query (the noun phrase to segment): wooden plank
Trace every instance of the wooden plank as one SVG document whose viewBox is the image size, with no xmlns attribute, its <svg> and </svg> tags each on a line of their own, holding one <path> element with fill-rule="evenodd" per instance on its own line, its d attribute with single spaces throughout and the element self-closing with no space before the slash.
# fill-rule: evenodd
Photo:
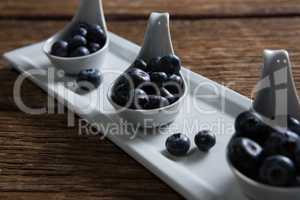
<svg viewBox="0 0 300 200">
<path fill-rule="evenodd" d="M 106 140 L 101 140 L 94 136 L 78 136 L 79 127 L 67 127 L 67 114 L 33 116 L 20 112 L 14 103 L 12 96 L 12 90 L 17 74 L 8 70 L 6 62 L 0 59 L 0 80 L 1 84 L 0 99 L 0 199 L 14 200 L 19 199 L 76 199 L 80 198 L 89 199 L 180 199 L 181 197 L 112 144 Z M 229 86 L 245 95 L 249 96 L 259 76 L 259 70 L 262 60 L 261 53 L 264 48 L 285 48 L 290 51 L 292 60 L 295 65 L 294 74 L 298 89 L 300 89 L 300 47 L 296 43 L 300 35 L 300 18 L 270 18 L 266 19 L 191 20 L 174 20 L 171 25 L 175 50 L 182 59 L 184 64 L 193 70 L 209 78 Z M 0 32 L 0 53 L 25 45 L 33 43 L 49 36 L 64 25 L 65 21 L 13 21 L 1 20 L 0 25 L 4 31 Z M 124 22 L 116 21 L 108 23 L 110 30 L 140 44 L 142 43 L 146 22 L 145 20 Z M 33 84 L 26 82 L 23 88 L 23 99 L 31 106 L 41 107 L 46 105 L 46 95 Z"/>
<path fill-rule="evenodd" d="M 195 20 L 193 21 L 175 20 L 171 22 L 171 29 L 175 50 L 181 57 L 185 65 L 209 78 L 217 81 L 226 83 L 232 81 L 236 82 L 231 87 L 241 93 L 248 96 L 251 92 L 253 86 L 259 75 L 259 71 L 262 60 L 262 53 L 263 49 L 268 48 L 274 49 L 279 48 L 283 48 L 290 51 L 292 60 L 296 66 L 300 65 L 299 61 L 300 47 L 295 44 L 300 35 L 300 31 L 299 18 L 272 18 L 268 19 L 241 19 L 219 20 Z M 22 21 L 0 21 L 0 26 L 5 27 L 3 32 L 0 32 L 0 43 L 1 41 L 0 53 L 39 41 L 48 37 L 64 26 L 65 22 L 45 21 L 40 22 Z M 109 30 L 139 44 L 143 42 L 143 36 L 146 25 L 146 21 L 142 20 L 128 22 L 118 21 L 109 22 L 108 25 Z M 9 83 L 9 75 L 0 77 L 6 85 Z M 296 80 L 300 80 L 298 68 L 297 66 L 294 71 Z M 0 60 L 0 69 L 6 71 L 3 60 Z M 7 35 L 11 36 L 8 41 Z M 248 73 L 244 73 L 246 69 Z M 3 72 L 8 74 L 11 72 Z"/>
<path fill-rule="evenodd" d="M 116 0 L 112 1 L 106 0 L 104 4 L 105 11 L 107 15 L 117 17 L 121 15 L 119 18 L 124 18 L 124 16 L 135 16 L 143 17 L 148 16 L 151 11 L 167 11 L 174 15 L 179 16 L 202 17 L 233 16 L 282 15 L 300 14 L 300 5 L 298 0 L 271 0 L 273 1 L 265 0 Z M 78 6 L 78 0 L 53 0 L 49 1 L 43 0 L 2 0 L 0 3 L 0 16 L 38 17 L 52 16 L 56 17 L 63 16 L 71 17 Z"/>
</svg>

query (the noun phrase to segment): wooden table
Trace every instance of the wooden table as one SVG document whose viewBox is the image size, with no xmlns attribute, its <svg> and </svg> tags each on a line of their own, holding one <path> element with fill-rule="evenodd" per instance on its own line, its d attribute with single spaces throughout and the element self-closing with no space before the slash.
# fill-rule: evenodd
<svg viewBox="0 0 300 200">
<path fill-rule="evenodd" d="M 16 200 L 21 199 L 159 199 L 183 199 L 180 195 L 175 192 L 109 141 L 89 136 L 78 136 L 78 127 L 67 127 L 67 114 L 28 115 L 20 111 L 13 100 L 13 86 L 18 74 L 9 70 L 6 62 L 1 57 L 0 65 L 0 199 Z M 300 86 L 300 5 L 299 0 L 147 0 L 104 0 L 104 6 L 107 16 L 108 28 L 112 31 L 139 44 L 142 42 L 147 18 L 151 11 L 170 11 L 172 18 L 171 26 L 175 50 L 182 59 L 185 66 L 189 66 L 192 70 L 220 83 L 225 84 L 244 95 L 249 96 L 259 76 L 259 70 L 262 63 L 262 52 L 265 47 L 274 49 L 283 48 L 289 50 L 294 66 L 294 74 L 298 89 Z M 0 0 L 0 48 L 1 54 L 7 51 L 45 39 L 64 26 L 71 17 L 78 5 L 78 0 Z M 47 105 L 47 95 L 27 80 L 23 86 L 22 97 L 27 105 L 39 108 Z"/>
</svg>

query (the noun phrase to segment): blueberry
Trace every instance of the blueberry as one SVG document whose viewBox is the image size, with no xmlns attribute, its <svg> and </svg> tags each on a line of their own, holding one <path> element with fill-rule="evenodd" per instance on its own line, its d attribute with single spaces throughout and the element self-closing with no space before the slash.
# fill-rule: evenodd
<svg viewBox="0 0 300 200">
<path fill-rule="evenodd" d="M 166 73 L 162 72 L 154 72 L 152 73 L 151 73 L 150 77 L 152 82 L 156 83 L 158 86 L 162 86 L 168 79 L 168 77 Z"/>
<path fill-rule="evenodd" d="M 160 96 L 152 95 L 150 96 L 149 97 L 149 101 L 145 106 L 146 109 L 154 109 L 164 107 L 169 105 L 169 101 L 165 98 Z"/>
<path fill-rule="evenodd" d="M 79 35 L 83 37 L 86 37 L 87 35 L 87 29 L 82 27 L 79 27 L 75 29 L 72 33 L 73 36 Z"/>
<path fill-rule="evenodd" d="M 292 131 L 300 136 L 300 122 L 296 119 L 292 117 L 288 117 L 288 128 Z"/>
<path fill-rule="evenodd" d="M 95 42 L 100 44 L 104 44 L 106 39 L 106 37 L 105 33 L 102 28 L 98 25 L 97 25 L 93 24 L 95 25 L 90 25 L 88 29 L 87 39 L 91 42 Z"/>
<path fill-rule="evenodd" d="M 233 165 L 234 166 L 240 171 L 244 174 L 251 177 L 255 176 L 257 174 L 259 165 L 261 160 L 262 150 L 261 146 L 254 141 L 247 138 L 237 137 L 239 138 L 233 138 L 228 147 L 228 156 Z"/>
<path fill-rule="evenodd" d="M 294 159 L 295 157 L 295 153 L 297 149 L 300 149 L 300 142 L 299 137 L 298 135 L 294 133 L 289 131 L 285 132 L 282 132 L 274 131 L 271 135 L 267 140 L 264 146 L 264 154 L 267 156 L 277 155 L 278 154 L 283 155 L 290 158 L 290 159 Z"/>
<path fill-rule="evenodd" d="M 167 98 L 167 99 L 169 102 L 171 104 L 177 101 L 179 98 L 174 96 L 174 95 L 169 92 L 166 88 L 162 87 L 161 89 L 160 87 L 160 92 L 161 96 Z"/>
<path fill-rule="evenodd" d="M 169 75 L 168 80 L 169 82 L 173 82 L 176 83 L 181 86 L 183 85 L 183 80 L 181 76 L 179 75 L 174 74 L 170 76 Z"/>
<path fill-rule="evenodd" d="M 168 79 L 168 80 L 164 85 L 165 88 L 175 96 L 177 97 L 181 97 L 182 96 L 184 92 L 183 81 L 181 77 L 182 76 L 177 75 L 173 74 L 175 75 L 171 75 Z"/>
<path fill-rule="evenodd" d="M 149 61 L 148 66 L 148 71 L 153 72 L 158 72 L 160 71 L 159 66 L 159 62 L 161 58 L 159 57 L 155 58 L 153 58 Z"/>
<path fill-rule="evenodd" d="M 185 135 L 180 133 L 176 133 L 168 137 L 166 141 L 166 148 L 169 153 L 175 156 L 183 156 L 187 154 L 190 148 L 191 144 L 190 139 Z"/>
<path fill-rule="evenodd" d="M 127 86 L 129 90 L 133 88 L 133 85 L 129 85 L 131 84 L 130 81 L 130 76 L 129 78 L 128 74 L 124 73 L 122 74 L 118 77 L 114 83 L 114 87 L 115 86 L 123 84 Z"/>
<path fill-rule="evenodd" d="M 92 42 L 93 43 L 89 43 L 88 46 L 88 48 L 90 52 L 90 53 L 94 53 L 98 51 L 101 47 L 100 44 Z"/>
<path fill-rule="evenodd" d="M 131 68 L 126 72 L 131 79 L 131 80 L 134 84 L 136 88 L 137 87 L 141 84 L 146 82 L 150 82 L 150 77 L 148 73 L 140 69 L 136 68 Z"/>
<path fill-rule="evenodd" d="M 101 78 L 100 73 L 97 69 L 87 69 L 80 71 L 77 78 L 77 81 L 82 88 L 88 90 L 92 90 L 90 89 L 96 88 L 100 85 L 101 81 Z M 87 83 L 89 84 L 84 84 Z"/>
<path fill-rule="evenodd" d="M 71 51 L 70 56 L 72 57 L 76 57 L 85 56 L 90 54 L 89 50 L 85 47 L 77 47 L 75 50 Z"/>
<path fill-rule="evenodd" d="M 140 69 L 144 71 L 147 71 L 147 66 L 146 62 L 141 59 L 136 59 L 138 60 L 135 60 L 132 66 L 132 67 Z"/>
<path fill-rule="evenodd" d="M 151 82 L 146 82 L 144 83 L 137 88 L 143 89 L 148 95 L 160 95 L 160 88 L 155 84 Z"/>
<path fill-rule="evenodd" d="M 266 159 L 263 163 L 260 169 L 259 174 L 260 180 L 265 183 L 270 185 L 277 186 L 288 186 L 292 184 L 295 181 L 296 177 L 296 170 L 293 162 L 287 157 L 279 155 L 275 155 L 277 156 L 272 156 Z"/>
<path fill-rule="evenodd" d="M 206 152 L 210 150 L 216 143 L 216 136 L 211 131 L 207 130 L 203 130 L 196 134 L 195 138 L 194 139 L 195 143 L 199 150 Z"/>
<path fill-rule="evenodd" d="M 181 62 L 179 58 L 175 55 L 168 55 L 163 57 L 162 57 L 159 62 L 159 66 L 162 71 L 167 73 L 168 74 L 179 74 L 179 73 L 181 69 Z"/>
<path fill-rule="evenodd" d="M 149 102 L 149 98 L 147 94 L 141 89 L 132 89 L 130 95 L 130 96 L 132 99 L 131 105 L 130 107 L 134 109 L 141 109 L 145 108 L 145 105 Z"/>
<path fill-rule="evenodd" d="M 68 43 L 65 41 L 63 41 L 61 40 L 56 42 L 52 45 L 51 50 L 51 54 L 55 56 L 66 57 L 68 56 Z"/>
<path fill-rule="evenodd" d="M 111 97 L 114 102 L 121 106 L 126 107 L 131 105 L 127 105 L 131 102 L 129 102 L 130 96 L 130 91 L 128 85 L 124 84 L 117 84 L 113 86 Z"/>
<path fill-rule="evenodd" d="M 235 127 L 236 131 L 239 136 L 246 137 L 254 140 L 260 144 L 263 145 L 266 140 L 269 136 L 271 131 L 271 128 L 269 127 L 260 120 L 255 114 L 250 111 L 246 111 L 240 114 L 239 114 L 235 121 Z"/>
<path fill-rule="evenodd" d="M 87 40 L 85 39 L 86 38 L 80 35 L 76 35 L 69 41 L 69 45 L 71 50 L 81 46 L 86 46 L 87 44 Z"/>
</svg>

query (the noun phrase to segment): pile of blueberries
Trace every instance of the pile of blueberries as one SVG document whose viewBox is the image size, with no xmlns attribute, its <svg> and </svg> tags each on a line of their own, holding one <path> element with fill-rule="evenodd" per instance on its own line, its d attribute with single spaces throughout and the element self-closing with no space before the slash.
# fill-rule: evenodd
<svg viewBox="0 0 300 200">
<path fill-rule="evenodd" d="M 101 49 L 105 45 L 106 41 L 106 35 L 104 31 L 100 26 L 95 24 L 79 23 L 71 32 L 70 36 L 69 37 L 62 40 L 57 41 L 52 45 L 51 50 L 51 54 L 55 56 L 64 57 L 76 57 L 85 56 L 93 53 Z"/>
<path fill-rule="evenodd" d="M 152 59 L 147 63 L 141 59 L 137 59 L 116 81 L 113 86 L 111 97 L 115 103 L 123 107 L 127 107 L 131 109 L 154 109 L 164 107 L 174 103 L 184 94 L 184 87 L 183 80 L 180 74 L 181 66 L 181 60 L 175 55 L 169 55 Z"/>
<path fill-rule="evenodd" d="M 229 159 L 235 168 L 239 170 L 241 173 L 254 180 L 268 185 L 280 187 L 289 187 L 300 186 L 300 125 L 299 121 L 291 117 L 288 117 L 286 129 L 277 128 L 275 129 L 265 124 L 257 115 L 250 111 L 247 111 L 242 113 L 236 118 L 235 125 L 236 132 L 228 147 L 228 155 Z"/>
<path fill-rule="evenodd" d="M 189 151 L 191 144 L 189 137 L 186 135 L 181 133 L 177 133 L 168 137 L 165 144 L 166 146 L 167 151 L 171 154 L 175 156 L 182 156 L 186 155 Z M 216 136 L 211 131 L 207 130 L 204 130 L 197 133 L 194 139 L 194 141 L 199 150 L 203 152 L 208 152 L 216 143 Z"/>
</svg>

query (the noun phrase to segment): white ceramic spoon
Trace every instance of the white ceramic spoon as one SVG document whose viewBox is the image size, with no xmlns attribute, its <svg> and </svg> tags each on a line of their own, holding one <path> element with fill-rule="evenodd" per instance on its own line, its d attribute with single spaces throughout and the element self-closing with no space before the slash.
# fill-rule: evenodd
<svg viewBox="0 0 300 200">
<path fill-rule="evenodd" d="M 278 125 L 282 127 L 286 127 L 287 117 L 288 115 L 297 119 L 300 120 L 300 109 L 298 97 L 292 73 L 292 66 L 290 62 L 289 56 L 287 51 L 283 50 L 265 50 L 264 53 L 264 66 L 263 64 L 261 79 L 258 85 L 257 91 L 256 98 L 253 104 L 254 111 L 263 116 L 267 118 L 272 119 L 270 123 L 274 125 Z"/>
<path fill-rule="evenodd" d="M 274 127 L 281 128 L 287 127 L 287 115 L 291 116 L 299 120 L 300 114 L 300 108 L 297 93 L 292 74 L 291 65 L 287 51 L 283 50 L 264 50 L 264 62 L 261 79 L 258 85 L 258 89 L 256 99 L 253 104 L 253 111 L 257 113 L 263 120 L 265 122 Z M 229 164 L 244 192 L 250 199 L 257 200 L 271 199 L 274 200 L 292 200 L 297 199 L 300 195 L 300 187 L 285 188 L 279 187 L 275 187 L 259 183 L 247 177 L 233 167 L 228 157 L 227 159 Z"/>
<path fill-rule="evenodd" d="M 54 66 L 65 71 L 68 74 L 78 74 L 81 70 L 91 68 L 96 68 L 101 69 L 106 54 L 108 50 L 109 41 L 106 24 L 103 11 L 102 0 L 81 0 L 79 9 L 76 14 L 73 18 L 71 22 L 61 31 L 56 34 L 46 41 L 45 46 L 44 44 L 43 50 L 50 60 Z M 80 22 L 84 22 L 90 24 L 98 24 L 105 31 L 106 35 L 106 40 L 105 44 L 101 49 L 96 52 L 86 56 L 78 57 L 60 57 L 52 55 L 50 53 L 52 45 L 57 41 L 65 38 L 69 35 L 73 27 L 79 24 Z"/>
<path fill-rule="evenodd" d="M 170 33 L 169 22 L 169 13 L 152 13 L 149 19 L 147 29 L 145 35 L 144 43 L 140 52 L 138 55 L 137 59 L 140 58 L 147 62 L 153 58 L 174 54 Z M 165 125 L 170 123 L 174 121 L 180 110 L 183 101 L 187 93 L 187 86 L 184 80 L 184 94 L 174 103 L 168 106 L 156 109 L 146 110 L 136 110 L 122 107 L 116 104 L 111 98 L 111 88 L 108 93 L 108 98 L 115 109 L 119 112 L 118 114 L 128 122 L 134 125 L 140 126 L 146 128 L 151 128 Z"/>
</svg>

